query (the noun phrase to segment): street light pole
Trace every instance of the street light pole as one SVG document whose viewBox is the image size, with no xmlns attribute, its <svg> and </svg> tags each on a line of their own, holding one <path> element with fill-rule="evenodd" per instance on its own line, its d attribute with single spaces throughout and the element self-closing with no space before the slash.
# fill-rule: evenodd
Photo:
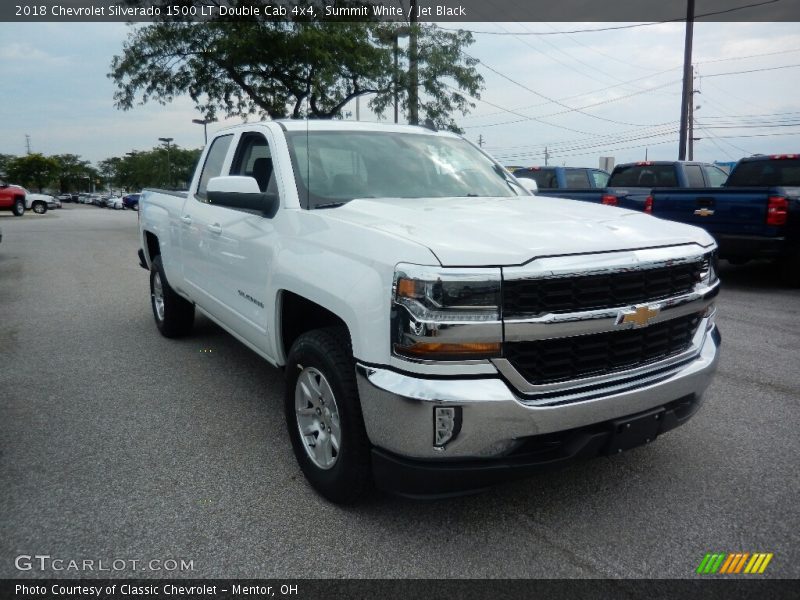
<svg viewBox="0 0 800 600">
<path fill-rule="evenodd" d="M 216 119 L 192 119 L 192 123 L 200 125 L 203 125 L 204 129 L 204 145 L 207 145 L 207 124 L 211 123 L 216 121 Z"/>
<path fill-rule="evenodd" d="M 170 137 L 160 137 L 158 139 L 166 144 L 167 151 L 168 173 L 168 186 L 171 187 L 172 185 L 171 162 L 170 155 L 170 144 L 174 138 Z"/>
</svg>

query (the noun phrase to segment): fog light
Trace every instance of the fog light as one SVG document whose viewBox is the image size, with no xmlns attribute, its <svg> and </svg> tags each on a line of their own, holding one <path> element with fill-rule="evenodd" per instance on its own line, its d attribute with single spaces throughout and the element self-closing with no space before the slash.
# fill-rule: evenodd
<svg viewBox="0 0 800 600">
<path fill-rule="evenodd" d="M 461 407 L 434 407 L 434 446 L 440 448 L 456 437 L 460 431 L 462 422 Z"/>
</svg>

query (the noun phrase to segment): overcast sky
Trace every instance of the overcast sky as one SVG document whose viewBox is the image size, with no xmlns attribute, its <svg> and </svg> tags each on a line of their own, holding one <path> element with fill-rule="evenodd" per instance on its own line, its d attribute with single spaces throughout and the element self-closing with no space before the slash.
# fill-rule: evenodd
<svg viewBox="0 0 800 600">
<path fill-rule="evenodd" d="M 677 158 L 684 24 L 673 23 L 600 32 L 542 36 L 524 35 L 533 32 L 603 28 L 601 23 L 461 23 L 460 28 L 504 34 L 475 33 L 475 44 L 466 51 L 483 62 L 479 69 L 485 80 L 485 89 L 471 114 L 457 119 L 472 142 L 482 136 L 485 148 L 506 164 L 543 165 L 545 146 L 550 154 L 550 164 L 597 166 L 599 156 L 613 156 L 617 163 L 634 160 Z M 0 23 L 0 123 L 0 153 L 24 154 L 28 133 L 32 151 L 47 154 L 75 153 L 92 162 L 155 146 L 159 137 L 172 137 L 183 147 L 201 147 L 203 140 L 202 127 L 190 122 L 199 116 L 187 96 L 164 107 L 154 102 L 125 112 L 113 108 L 114 83 L 107 77 L 112 56 L 120 53 L 130 27 L 119 23 L 69 23 L 20 24 Z M 700 76 L 695 85 L 698 124 L 695 160 L 731 161 L 753 153 L 800 152 L 800 27 L 795 23 L 696 23 L 693 58 Z M 239 119 L 209 126 L 210 132 Z"/>
</svg>

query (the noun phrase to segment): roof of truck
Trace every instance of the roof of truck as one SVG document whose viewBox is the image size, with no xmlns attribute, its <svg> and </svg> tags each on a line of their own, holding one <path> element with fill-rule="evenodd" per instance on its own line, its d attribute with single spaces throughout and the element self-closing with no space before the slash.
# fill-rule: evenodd
<svg viewBox="0 0 800 600">
<path fill-rule="evenodd" d="M 228 131 L 243 128 L 251 128 L 255 125 L 267 125 L 276 123 L 286 131 L 334 131 L 338 130 L 353 131 L 372 131 L 395 132 L 437 135 L 445 135 L 449 137 L 459 137 L 450 131 L 435 131 L 426 127 L 418 126 L 387 123 L 325 119 L 282 119 L 271 121 L 262 121 L 255 123 L 247 123 L 224 128 L 219 131 Z"/>
</svg>

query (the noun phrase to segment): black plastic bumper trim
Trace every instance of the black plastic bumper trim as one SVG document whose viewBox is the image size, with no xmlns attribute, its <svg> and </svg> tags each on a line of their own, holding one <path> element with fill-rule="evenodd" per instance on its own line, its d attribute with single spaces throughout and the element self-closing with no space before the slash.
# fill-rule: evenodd
<svg viewBox="0 0 800 600">
<path fill-rule="evenodd" d="M 385 491 L 412 498 L 430 499 L 475 493 L 497 484 L 563 466 L 576 460 L 617 453 L 619 447 L 613 441 L 618 439 L 615 435 L 621 422 L 638 420 L 652 414 L 658 414 L 660 423 L 655 436 L 660 435 L 688 421 L 700 407 L 701 400 L 694 395 L 689 395 L 654 409 L 597 424 L 547 435 L 527 438 L 512 454 L 498 458 L 465 460 L 422 460 L 405 458 L 379 448 L 372 448 L 373 475 L 376 485 Z M 639 444 L 625 443 L 625 449 L 646 443 L 643 438 Z M 545 450 L 546 444 L 557 445 L 555 450 Z"/>
</svg>

